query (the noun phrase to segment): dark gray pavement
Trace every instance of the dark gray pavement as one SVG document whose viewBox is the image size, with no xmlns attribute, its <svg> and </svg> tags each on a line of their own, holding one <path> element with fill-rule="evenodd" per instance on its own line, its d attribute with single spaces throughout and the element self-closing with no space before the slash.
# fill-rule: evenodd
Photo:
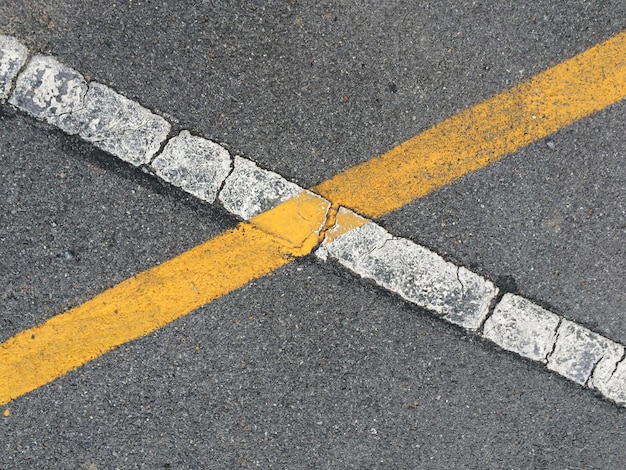
<svg viewBox="0 0 626 470">
<path fill-rule="evenodd" d="M 307 259 L 255 282 L 145 338 L 125 346 L 10 404 L 11 417 L 0 419 L 0 468 L 231 468 L 236 467 L 321 468 L 620 468 L 625 457 L 624 411 L 539 367 L 465 334 L 364 283 Z M 454 113 L 595 44 L 626 28 L 626 2 L 523 2 L 497 7 L 471 2 L 358 2 L 196 2 L 120 2 L 97 8 L 92 2 L 22 1 L 0 3 L 0 33 L 12 34 L 36 51 L 54 54 L 67 64 L 203 136 L 227 143 L 231 149 L 307 187 L 384 151 Z M 381 224 L 495 279 L 514 278 L 519 292 L 618 341 L 626 342 L 625 304 L 626 196 L 624 102 L 571 126 L 505 159 L 384 218 Z M 0 241 L 2 248 L 0 279 L 2 339 L 84 300 L 98 292 L 235 224 L 232 219 L 69 137 L 4 108 L 0 121 Z"/>
</svg>

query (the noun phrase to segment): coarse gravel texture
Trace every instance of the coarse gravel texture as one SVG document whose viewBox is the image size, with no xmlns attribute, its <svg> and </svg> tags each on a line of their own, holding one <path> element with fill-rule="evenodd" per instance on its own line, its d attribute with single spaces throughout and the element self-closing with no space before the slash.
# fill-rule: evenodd
<svg viewBox="0 0 626 470">
<path fill-rule="evenodd" d="M 258 281 L 145 338 L 126 345 L 79 370 L 10 404 L 11 416 L 0 418 L 1 466 L 59 467 L 253 467 L 359 467 L 488 468 L 619 468 L 624 461 L 623 410 L 536 364 L 461 331 L 352 276 L 321 268 L 309 258 Z M 451 115 L 626 28 L 625 2 L 547 1 L 494 5 L 456 1 L 425 3 L 337 2 L 209 1 L 190 7 L 182 2 L 120 2 L 103 9 L 83 0 L 18 0 L 0 3 L 0 33 L 15 35 L 35 52 L 52 54 L 68 65 L 162 115 L 181 128 L 228 145 L 231 155 L 241 155 L 306 187 L 384 151 Z M 614 340 L 625 341 L 624 298 L 624 103 L 619 103 L 379 221 L 391 233 L 411 239 Z M 5 291 L 16 331 L 39 321 L 235 223 L 229 217 L 118 163 L 110 164 L 104 154 L 29 119 L 2 114 L 0 149 L 13 161 L 17 142 L 27 148 L 14 171 L 20 191 L 13 191 L 6 178 L 0 185 L 9 199 L 5 243 L 4 272 L 19 273 Z M 110 234 L 120 253 L 85 257 L 96 249 L 73 250 L 79 240 L 102 240 L 77 246 L 104 248 L 102 238 Z M 48 210 L 70 233 L 46 244 Z M 63 173 L 116 182 L 97 191 L 84 181 L 50 176 Z M 45 191 L 22 213 L 16 203 L 35 191 Z M 51 246 L 53 255 L 39 254 L 33 247 Z M 80 271 L 72 286 L 60 278 Z M 50 168 L 58 154 L 73 157 Z M 91 162 L 75 169 L 74 157 Z M 613 380 L 626 377 L 622 366 Z"/>
<path fill-rule="evenodd" d="M 534 363 L 524 361 L 369 286 L 307 260 L 293 264 L 255 282 L 171 324 L 156 333 L 126 345 L 11 404 L 11 417 L 0 420 L 3 441 L 0 462 L 7 466 L 83 468 L 92 463 L 98 468 L 192 468 L 306 467 L 311 468 L 415 468 L 535 468 L 556 467 L 618 468 L 624 460 L 623 411 Z"/>
</svg>

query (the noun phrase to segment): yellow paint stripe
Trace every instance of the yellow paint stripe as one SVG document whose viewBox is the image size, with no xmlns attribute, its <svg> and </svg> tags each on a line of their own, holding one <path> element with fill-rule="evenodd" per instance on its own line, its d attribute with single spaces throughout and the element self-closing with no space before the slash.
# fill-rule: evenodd
<svg viewBox="0 0 626 470">
<path fill-rule="evenodd" d="M 311 193 L 303 192 L 298 196 L 252 220 L 222 234 L 160 265 L 139 274 L 107 290 L 81 305 L 50 319 L 42 324 L 19 333 L 0 345 L 0 404 L 4 404 L 55 379 L 118 346 L 152 332 L 227 293 L 290 262 L 294 257 L 306 255 L 318 242 L 318 234 L 325 225 L 329 204 Z"/>
<path fill-rule="evenodd" d="M 365 216 L 374 218 L 379 217 L 448 184 L 459 177 L 483 167 L 590 114 L 600 110 L 626 97 L 626 31 L 508 90 L 494 96 L 440 123 L 382 155 L 347 170 L 311 189 L 335 203 L 348 207 Z"/>
</svg>

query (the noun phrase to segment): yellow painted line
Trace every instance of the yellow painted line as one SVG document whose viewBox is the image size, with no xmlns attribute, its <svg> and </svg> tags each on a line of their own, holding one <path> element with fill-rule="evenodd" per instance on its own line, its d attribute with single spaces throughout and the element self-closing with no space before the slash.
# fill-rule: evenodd
<svg viewBox="0 0 626 470">
<path fill-rule="evenodd" d="M 310 193 L 303 192 L 298 196 L 257 217 L 249 223 L 244 223 L 164 263 L 137 275 L 107 290 L 88 301 L 39 325 L 19 333 L 0 345 L 0 404 L 4 404 L 55 379 L 118 346 L 152 332 L 227 293 L 290 262 L 294 257 L 306 255 L 318 244 L 318 232 L 325 226 L 329 203 Z"/>
<path fill-rule="evenodd" d="M 350 208 L 367 217 L 379 217 L 452 182 L 459 177 L 483 167 L 582 118 L 600 110 L 626 97 L 626 30 L 576 56 L 508 90 L 498 94 L 453 116 L 381 155 L 345 171 L 315 187 L 313 191 L 338 204 Z"/>
<path fill-rule="evenodd" d="M 366 219 L 336 208 L 340 204 L 372 217 L 380 216 L 493 161 L 576 120 L 626 97 L 626 31 L 510 90 L 506 91 L 439 124 L 383 155 L 342 173 L 313 189 L 332 201 L 332 206 L 318 197 L 306 192 L 162 264 L 137 275 L 109 289 L 83 304 L 34 327 L 19 333 L 0 345 L 0 404 L 4 404 L 55 379 L 122 344 L 145 335 L 234 290 L 288 263 L 295 258 L 310 253 L 326 231 L 329 240 L 366 223 Z"/>
</svg>

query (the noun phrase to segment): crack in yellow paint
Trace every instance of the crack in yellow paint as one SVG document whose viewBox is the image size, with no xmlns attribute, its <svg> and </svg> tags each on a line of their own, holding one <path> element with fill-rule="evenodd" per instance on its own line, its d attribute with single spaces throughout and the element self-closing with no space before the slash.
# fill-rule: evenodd
<svg viewBox="0 0 626 470">
<path fill-rule="evenodd" d="M 261 276 L 268 274 L 298 257 L 307 255 L 323 240 L 329 241 L 368 222 L 365 218 L 338 206 L 343 205 L 371 217 L 381 216 L 456 179 L 621 99 L 626 95 L 626 31 L 509 90 L 495 96 L 448 119 L 382 155 L 346 171 L 313 188 L 331 202 L 307 191 L 254 218 L 155 267 L 139 274 L 107 290 L 88 301 L 39 325 L 17 334 L 0 345 L 0 404 L 6 403 L 55 379 L 122 344 L 143 336 L 236 289 Z"/>
<path fill-rule="evenodd" d="M 508 90 L 498 94 L 447 119 L 380 156 L 349 169 L 314 187 L 313 191 L 334 202 L 351 209 L 367 217 L 376 218 L 395 210 L 467 174 L 485 166 L 580 119 L 621 100 L 626 96 L 626 30 L 604 42 Z"/>
</svg>

